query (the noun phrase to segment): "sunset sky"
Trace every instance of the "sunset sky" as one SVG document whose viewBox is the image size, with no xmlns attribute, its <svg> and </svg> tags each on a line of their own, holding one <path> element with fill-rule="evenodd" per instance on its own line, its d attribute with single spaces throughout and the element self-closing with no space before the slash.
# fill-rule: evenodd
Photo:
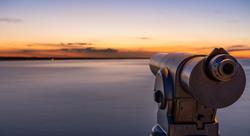
<svg viewBox="0 0 250 136">
<path fill-rule="evenodd" d="M 0 0 L 0 56 L 49 57 L 146 57 L 155 52 L 173 52 L 177 51 L 199 53 L 208 53 L 211 48 L 216 47 L 223 47 L 238 57 L 250 57 L 250 0 L 141 0 Z"/>
</svg>

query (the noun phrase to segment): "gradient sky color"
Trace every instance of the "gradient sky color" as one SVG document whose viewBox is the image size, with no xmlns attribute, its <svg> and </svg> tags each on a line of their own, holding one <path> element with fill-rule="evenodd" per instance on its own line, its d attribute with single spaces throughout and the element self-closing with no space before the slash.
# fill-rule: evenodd
<svg viewBox="0 0 250 136">
<path fill-rule="evenodd" d="M 94 56 L 103 53 L 114 53 L 107 48 L 122 52 L 153 52 L 164 51 L 168 52 L 177 51 L 200 52 L 206 53 L 211 47 L 225 47 L 226 49 L 233 50 L 234 54 L 243 57 L 249 57 L 250 51 L 250 0 L 152 0 L 0 0 L 0 56 L 30 56 L 36 56 L 40 53 L 46 56 L 61 55 L 65 54 L 65 48 L 68 56 L 87 56 L 94 52 Z M 91 48 L 90 52 L 85 48 Z"/>
</svg>

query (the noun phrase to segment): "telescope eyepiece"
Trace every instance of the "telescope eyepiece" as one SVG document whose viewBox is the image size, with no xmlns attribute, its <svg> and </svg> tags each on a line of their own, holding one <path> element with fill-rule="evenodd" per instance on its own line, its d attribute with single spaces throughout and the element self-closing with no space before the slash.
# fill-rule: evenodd
<svg viewBox="0 0 250 136">
<path fill-rule="evenodd" d="M 219 69 L 220 69 L 220 73 L 222 73 L 224 75 L 231 75 L 235 74 L 235 66 L 236 68 L 234 61 L 227 59 L 226 59 L 222 61 L 222 64 L 220 64 Z"/>
<path fill-rule="evenodd" d="M 237 70 L 237 63 L 230 55 L 226 54 L 220 54 L 211 59 L 211 61 L 209 63 L 209 69 L 208 67 L 209 72 L 212 76 L 215 79 L 219 81 L 228 81 L 236 74 Z"/>
</svg>

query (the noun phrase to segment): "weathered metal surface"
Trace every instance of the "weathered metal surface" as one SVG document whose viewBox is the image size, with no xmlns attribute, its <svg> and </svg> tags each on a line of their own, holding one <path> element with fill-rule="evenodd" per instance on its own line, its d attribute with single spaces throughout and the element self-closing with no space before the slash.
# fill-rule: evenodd
<svg viewBox="0 0 250 136">
<path fill-rule="evenodd" d="M 223 74 L 219 76 L 222 80 L 222 81 L 215 80 L 208 78 L 207 74 L 206 74 L 204 69 L 205 59 L 200 57 L 198 57 L 190 60 L 185 64 L 181 73 L 181 79 L 184 89 L 189 92 L 199 103 L 208 107 L 217 108 L 222 108 L 230 105 L 237 101 L 239 99 L 243 92 L 245 87 L 246 79 L 244 71 L 240 64 L 236 62 L 233 60 L 226 59 L 228 64 L 232 64 L 235 70 L 228 74 Z M 226 64 L 223 64 L 224 68 Z M 218 70 L 219 72 L 219 68 L 218 66 Z"/>
<path fill-rule="evenodd" d="M 152 72 L 156 77 L 154 90 L 155 96 L 155 101 L 158 103 L 159 107 L 157 114 L 157 120 L 158 128 L 160 128 L 170 136 L 193 135 L 198 135 L 215 136 L 219 135 L 218 130 L 218 124 L 215 117 L 216 113 L 216 109 L 228 106 L 232 104 L 239 99 L 243 92 L 245 87 L 246 79 L 245 74 L 243 69 L 236 59 L 228 54 L 223 48 L 215 48 L 208 56 L 183 53 L 169 53 L 171 54 L 163 53 L 157 54 L 152 57 L 149 64 Z"/>
</svg>

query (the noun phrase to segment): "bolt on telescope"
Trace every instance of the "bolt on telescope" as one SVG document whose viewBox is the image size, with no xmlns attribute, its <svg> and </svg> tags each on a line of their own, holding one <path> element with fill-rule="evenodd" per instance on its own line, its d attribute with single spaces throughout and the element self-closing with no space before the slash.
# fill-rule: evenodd
<svg viewBox="0 0 250 136">
<path fill-rule="evenodd" d="M 200 55 L 184 53 L 160 53 L 151 57 L 149 66 L 152 72 L 155 76 L 154 97 L 157 104 L 158 102 L 157 124 L 153 127 L 151 136 L 184 136 L 188 135 L 217 136 L 219 135 L 218 122 L 216 119 L 216 110 L 230 105 L 237 101 L 243 93 L 245 87 L 246 81 L 244 70 L 238 61 L 226 51 L 222 48 L 216 48 L 208 55 Z"/>
</svg>

